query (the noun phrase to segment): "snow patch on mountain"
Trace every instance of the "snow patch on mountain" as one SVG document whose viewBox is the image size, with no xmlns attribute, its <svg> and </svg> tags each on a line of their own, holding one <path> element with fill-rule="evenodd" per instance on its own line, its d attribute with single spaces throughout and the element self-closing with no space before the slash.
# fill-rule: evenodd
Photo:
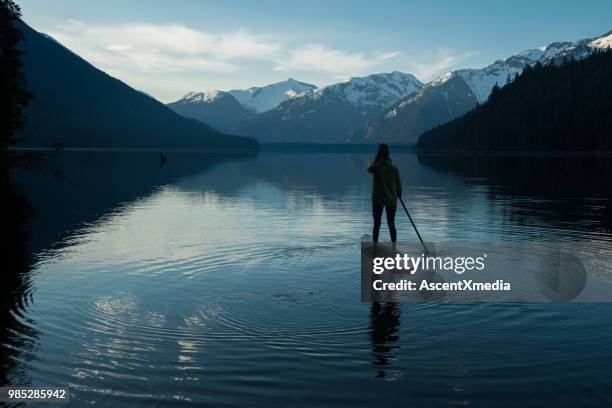
<svg viewBox="0 0 612 408">
<path fill-rule="evenodd" d="M 305 104 L 309 100 L 318 101 L 322 99 L 328 102 L 338 99 L 358 109 L 362 109 L 362 113 L 383 109 L 389 106 L 419 89 L 423 84 L 416 78 L 410 74 L 395 71 L 390 73 L 373 74 L 365 77 L 352 77 L 343 82 L 316 89 L 310 92 L 304 94 L 299 98 L 292 100 L 292 105 L 297 106 Z"/>
<path fill-rule="evenodd" d="M 355 107 L 369 109 L 382 109 L 409 95 L 421 87 L 422 83 L 412 75 L 396 71 L 388 73 L 375 74 L 363 77 L 354 77 L 342 83 L 335 84 L 325 88 L 327 91 L 332 92 L 339 96 Z"/>
<path fill-rule="evenodd" d="M 385 114 L 385 119 L 392 119 L 396 117 L 399 109 L 400 110 L 423 97 L 429 90 L 440 86 L 448 81 L 455 75 L 458 75 L 454 72 L 448 72 L 426 84 L 422 86 L 416 91 L 412 93 L 406 98 L 399 103 L 396 107 Z"/>
<path fill-rule="evenodd" d="M 189 102 L 194 103 L 212 103 L 221 97 L 228 95 L 228 93 L 222 91 L 212 90 L 214 91 L 194 92 L 190 92 L 183 97 L 180 101 L 185 103 Z"/>
<path fill-rule="evenodd" d="M 573 47 L 571 42 L 556 42 L 550 44 L 544 48 L 542 57 L 539 59 L 543 60 L 547 60 L 551 58 L 561 54 L 566 53 L 572 49 Z"/>
<path fill-rule="evenodd" d="M 462 78 L 468 85 L 476 97 L 479 103 L 485 102 L 488 98 L 492 89 L 496 85 L 503 86 L 517 74 L 520 74 L 526 65 L 533 65 L 541 59 L 545 53 L 537 49 L 530 49 L 510 57 L 505 60 L 499 60 L 481 69 L 461 69 L 453 72 Z"/>
<path fill-rule="evenodd" d="M 280 104 L 288 99 L 297 97 L 301 95 L 317 88 L 316 86 L 302 82 L 289 78 L 288 80 L 261 87 L 254 87 L 244 90 L 231 90 L 229 92 L 240 104 L 254 113 L 258 114 L 275 108 Z"/>
<path fill-rule="evenodd" d="M 487 100 L 493 87 L 497 84 L 499 86 L 504 86 L 507 82 L 509 74 L 511 78 L 516 74 L 521 72 L 522 68 L 509 68 L 499 64 L 498 66 L 494 67 L 489 71 L 474 69 L 466 69 L 457 71 L 457 75 L 461 76 L 468 85 L 476 97 L 479 103 L 482 103 Z"/>
<path fill-rule="evenodd" d="M 588 47 L 602 49 L 612 48 L 612 32 L 607 34 L 588 43 Z"/>
</svg>

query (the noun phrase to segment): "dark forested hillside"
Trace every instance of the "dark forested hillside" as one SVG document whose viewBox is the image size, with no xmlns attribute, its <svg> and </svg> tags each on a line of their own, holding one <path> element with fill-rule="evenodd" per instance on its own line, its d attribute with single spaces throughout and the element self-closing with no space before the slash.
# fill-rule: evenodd
<svg viewBox="0 0 612 408">
<path fill-rule="evenodd" d="M 25 88 L 25 77 L 22 69 L 23 65 L 21 60 L 22 52 L 16 47 L 23 39 L 23 33 L 15 26 L 19 21 L 21 13 L 19 6 L 11 0 L 0 0 L 0 155 L 4 154 L 8 145 L 14 141 L 13 137 L 16 130 L 21 128 L 23 124 L 23 110 L 32 96 Z"/>
<path fill-rule="evenodd" d="M 25 126 L 17 135 L 22 139 L 18 146 L 49 147 L 53 146 L 80 147 L 197 147 L 202 148 L 257 147 L 255 139 L 225 135 L 194 119 L 182 117 L 151 97 L 102 72 L 51 38 L 35 31 L 21 21 L 17 26 L 24 33 L 24 40 L 20 45 L 23 54 L 24 71 L 27 88 L 37 96 L 25 111 Z"/>
<path fill-rule="evenodd" d="M 518 150 L 577 151 L 612 150 L 612 51 L 597 51 L 585 59 L 566 61 L 559 65 L 551 64 L 543 66 L 539 64 L 527 68 L 505 87 L 493 89 L 488 101 L 461 117 L 424 133 L 419 139 L 418 148 L 422 150 L 468 150 L 491 151 Z"/>
</svg>

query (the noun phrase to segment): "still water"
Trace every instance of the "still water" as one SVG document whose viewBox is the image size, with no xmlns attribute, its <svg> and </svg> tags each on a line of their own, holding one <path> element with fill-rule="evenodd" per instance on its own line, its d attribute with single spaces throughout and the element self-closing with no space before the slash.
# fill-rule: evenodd
<svg viewBox="0 0 612 408">
<path fill-rule="evenodd" d="M 67 406 L 293 406 L 532 406 L 599 406 L 612 404 L 612 304 L 600 303 L 432 303 L 372 304 L 360 302 L 359 239 L 371 229 L 370 178 L 365 169 L 372 155 L 368 153 L 264 152 L 251 156 L 232 157 L 170 152 L 163 168 L 156 152 L 65 152 L 48 154 L 40 169 L 20 170 L 13 175 L 34 210 L 13 246 L 23 262 L 10 262 L 18 274 L 3 318 L 0 380 L 6 385 L 69 386 L 72 396 Z M 410 152 L 392 155 L 402 174 L 407 204 L 427 241 L 503 241 L 548 240 L 575 243 L 588 261 L 589 273 L 610 281 L 612 255 L 610 161 L 581 158 L 518 158 L 418 157 Z M 416 241 L 406 216 L 397 212 L 399 240 Z M 382 240 L 389 239 L 383 222 Z"/>
</svg>

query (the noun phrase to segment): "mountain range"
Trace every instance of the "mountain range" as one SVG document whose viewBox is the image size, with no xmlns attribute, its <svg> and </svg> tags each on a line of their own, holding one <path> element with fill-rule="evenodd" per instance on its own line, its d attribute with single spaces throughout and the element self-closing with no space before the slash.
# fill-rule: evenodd
<svg viewBox="0 0 612 408">
<path fill-rule="evenodd" d="M 18 45 L 24 53 L 22 57 L 27 89 L 35 94 L 35 98 L 25 110 L 25 126 L 17 135 L 21 140 L 18 147 L 49 147 L 61 145 L 67 147 L 126 147 L 147 148 L 178 147 L 217 148 L 236 147 L 257 148 L 257 143 L 254 139 L 223 134 L 203 123 L 177 114 L 158 101 L 99 70 L 49 36 L 39 33 L 20 20 L 18 25 L 24 35 L 24 41 Z"/>
<path fill-rule="evenodd" d="M 596 49 L 612 47 L 612 32 L 600 37 L 580 40 L 572 42 L 561 42 L 553 43 L 541 49 L 531 49 L 512 56 L 504 60 L 497 61 L 481 69 L 460 69 L 447 73 L 427 84 L 421 89 L 408 97 L 398 101 L 369 124 L 360 140 L 366 142 L 415 143 L 420 135 L 424 132 L 458 117 L 470 111 L 487 100 L 494 86 L 503 86 L 516 75 L 522 72 L 527 65 L 532 66 L 536 64 L 560 63 L 564 59 L 582 59 Z"/>
<path fill-rule="evenodd" d="M 274 108 L 286 100 L 316 89 L 317 86 L 290 79 L 262 87 L 254 87 L 244 90 L 190 92 L 180 99 L 166 105 L 171 109 L 184 116 L 202 121 L 221 131 L 228 132 L 233 132 L 237 131 L 240 123 L 244 120 Z"/>
<path fill-rule="evenodd" d="M 494 87 L 488 99 L 467 114 L 425 132 L 419 137 L 417 146 L 419 150 L 496 152 L 503 151 L 584 151 L 595 152 L 610 151 L 612 147 L 612 59 L 612 49 L 588 53 L 584 58 L 567 60 L 559 64 L 537 64 L 533 67 L 527 66 L 522 73 L 503 87 Z"/>
<path fill-rule="evenodd" d="M 243 91 L 229 91 L 221 95 L 232 96 L 247 112 L 233 104 L 231 120 L 225 119 L 223 124 L 217 124 L 212 117 L 217 104 L 230 104 L 222 98 L 213 99 L 202 96 L 210 93 L 191 94 L 170 105 L 176 111 L 187 116 L 203 120 L 220 129 L 252 136 L 263 142 L 370 143 L 387 142 L 401 144 L 414 144 L 422 133 L 465 114 L 486 101 L 495 85 L 503 86 L 528 66 L 561 62 L 564 58 L 582 59 L 596 49 L 612 47 L 612 32 L 599 37 L 567 42 L 556 42 L 541 48 L 527 50 L 478 69 L 459 69 L 444 74 L 428 83 L 423 84 L 412 75 L 397 71 L 354 78 L 321 88 L 291 80 L 270 86 L 281 88 L 283 97 L 258 104 L 259 108 L 255 110 L 253 99 L 244 99 L 244 95 L 256 95 L 269 87 L 253 88 Z M 307 86 L 295 91 L 286 84 L 291 81 Z"/>
<path fill-rule="evenodd" d="M 257 142 L 306 143 L 377 143 L 414 144 L 422 133 L 465 114 L 486 101 L 495 85 L 503 86 L 528 66 L 557 64 L 566 59 L 581 60 L 596 50 L 612 48 L 612 31 L 599 37 L 567 42 L 557 42 L 541 48 L 524 51 L 479 69 L 460 69 L 449 72 L 427 83 L 423 83 L 410 74 L 396 71 L 351 78 L 342 82 L 319 88 L 314 85 L 292 79 L 265 86 L 241 90 L 192 92 L 167 106 L 99 70 L 53 39 L 32 29 L 23 22 L 18 22 L 26 38 L 20 45 L 28 89 L 37 96 L 26 110 L 26 125 L 18 134 L 22 139 L 21 146 L 45 147 L 59 144 L 71 147 L 255 147 Z M 241 134 L 251 137 L 230 136 L 224 133 Z"/>
<path fill-rule="evenodd" d="M 275 108 L 241 122 L 238 129 L 241 134 L 254 135 L 262 142 L 284 142 L 341 143 L 350 141 L 354 136 L 354 131 L 365 125 L 368 120 L 394 101 L 410 94 L 423 85 L 414 76 L 396 71 L 391 73 L 375 74 L 364 77 L 351 78 L 347 81 L 311 91 L 301 95 L 288 99 Z"/>
<path fill-rule="evenodd" d="M 366 124 L 370 118 L 395 101 L 408 95 L 422 87 L 422 83 L 412 75 L 395 71 L 390 73 L 373 74 L 368 76 L 350 78 L 346 81 L 322 88 L 291 79 L 259 88 L 251 88 L 246 90 L 191 92 L 178 101 L 168 104 L 170 108 L 183 115 L 204 121 L 221 130 L 256 136 L 258 140 L 266 142 L 306 142 L 329 143 L 348 142 L 353 135 L 354 130 Z M 241 107 L 229 102 L 231 96 Z M 224 114 L 218 113 L 226 107 Z"/>
</svg>

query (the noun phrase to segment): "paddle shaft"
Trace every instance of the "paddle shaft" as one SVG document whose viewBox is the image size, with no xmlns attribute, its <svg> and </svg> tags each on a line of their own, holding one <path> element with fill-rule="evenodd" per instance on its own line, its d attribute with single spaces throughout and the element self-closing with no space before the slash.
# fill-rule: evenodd
<svg viewBox="0 0 612 408">
<path fill-rule="evenodd" d="M 429 252 L 417 228 L 414 222 L 405 205 L 401 197 L 398 197 L 415 231 L 426 253 Z"/>
</svg>

